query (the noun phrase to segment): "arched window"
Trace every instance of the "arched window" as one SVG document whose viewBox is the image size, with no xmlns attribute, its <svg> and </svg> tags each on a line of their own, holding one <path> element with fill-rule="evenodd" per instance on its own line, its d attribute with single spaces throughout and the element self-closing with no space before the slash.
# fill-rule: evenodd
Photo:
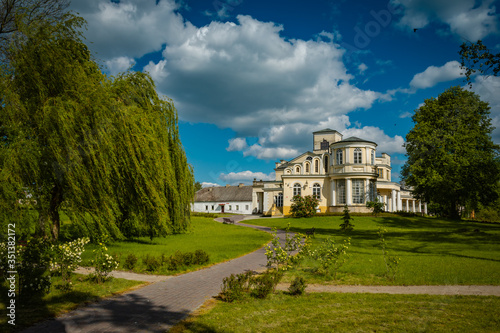
<svg viewBox="0 0 500 333">
<path fill-rule="evenodd" d="M 343 153 L 342 149 L 337 149 L 336 152 L 336 160 L 337 158 L 336 163 L 338 165 L 343 164 Z"/>
<path fill-rule="evenodd" d="M 354 151 L 354 163 L 357 164 L 361 164 L 362 162 L 362 153 L 360 148 L 356 148 Z"/>
<path fill-rule="evenodd" d="M 298 165 L 295 170 L 296 174 L 300 174 L 300 168 Z"/>
<path fill-rule="evenodd" d="M 327 155 L 325 155 L 324 158 L 324 169 L 325 173 L 328 173 L 329 167 L 329 160 Z"/>
<path fill-rule="evenodd" d="M 309 173 L 310 171 L 310 164 L 309 163 L 305 163 L 305 173 Z"/>
<path fill-rule="evenodd" d="M 373 149 L 371 152 L 371 164 L 374 165 L 375 165 L 375 152 Z"/>
<path fill-rule="evenodd" d="M 319 161 L 317 158 L 314 162 L 314 165 L 315 173 L 319 173 Z"/>
<path fill-rule="evenodd" d="M 313 197 L 316 197 L 314 198 L 320 199 L 321 186 L 317 183 L 313 185 Z"/>
<path fill-rule="evenodd" d="M 301 193 L 301 185 L 299 183 L 295 183 L 297 184 L 294 184 L 293 189 L 293 196 L 299 195 L 300 197 Z"/>
</svg>

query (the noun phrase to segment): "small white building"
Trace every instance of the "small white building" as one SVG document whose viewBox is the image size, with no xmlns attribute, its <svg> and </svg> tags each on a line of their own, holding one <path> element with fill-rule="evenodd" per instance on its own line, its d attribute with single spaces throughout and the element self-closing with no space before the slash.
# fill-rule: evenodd
<svg viewBox="0 0 500 333">
<path fill-rule="evenodd" d="M 246 186 L 242 183 L 237 186 L 226 185 L 225 187 L 210 187 L 204 188 L 196 192 L 194 202 L 192 205 L 192 211 L 196 212 L 219 213 L 250 214 L 252 214 L 252 193 L 253 189 L 252 186 Z"/>
</svg>

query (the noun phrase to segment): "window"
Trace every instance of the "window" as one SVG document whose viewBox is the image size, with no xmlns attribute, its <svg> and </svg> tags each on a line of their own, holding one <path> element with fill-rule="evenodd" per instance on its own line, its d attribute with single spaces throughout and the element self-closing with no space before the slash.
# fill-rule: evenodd
<svg viewBox="0 0 500 333">
<path fill-rule="evenodd" d="M 208 205 L 205 206 L 207 211 L 209 210 Z"/>
<path fill-rule="evenodd" d="M 214 210 L 214 205 L 211 206 L 212 209 L 210 210 Z"/>
<path fill-rule="evenodd" d="M 383 178 L 383 169 L 379 168 L 377 168 L 377 172 L 379 176 L 379 178 Z"/>
<path fill-rule="evenodd" d="M 293 190 L 293 196 L 300 195 L 301 195 L 301 185 L 297 183 L 295 185 L 294 183 Z"/>
<path fill-rule="evenodd" d="M 343 153 L 342 149 L 337 149 L 336 152 L 336 160 L 337 158 L 336 164 L 341 165 L 339 164 L 343 164 Z"/>
<path fill-rule="evenodd" d="M 371 164 L 374 165 L 375 163 L 375 152 L 373 149 L 371 152 Z"/>
<path fill-rule="evenodd" d="M 336 181 L 337 185 L 336 193 L 337 195 L 337 205 L 342 205 L 346 204 L 346 197 L 345 184 L 345 180 L 343 179 L 341 179 Z"/>
<path fill-rule="evenodd" d="M 236 209 L 238 212 L 239 209 L 239 205 L 236 205 Z"/>
<path fill-rule="evenodd" d="M 316 197 L 314 198 L 320 199 L 321 186 L 317 183 L 313 185 L 313 197 Z"/>
<path fill-rule="evenodd" d="M 283 207 L 283 195 L 284 194 L 280 193 L 275 197 L 275 202 L 277 207 Z"/>
<path fill-rule="evenodd" d="M 329 167 L 329 163 L 328 163 L 329 161 L 328 156 L 325 156 L 324 159 L 324 169 L 325 173 L 328 173 Z"/>
<path fill-rule="evenodd" d="M 314 161 L 315 173 L 319 173 L 319 160 L 317 159 Z"/>
<path fill-rule="evenodd" d="M 305 173 L 309 173 L 310 171 L 310 165 L 311 164 L 307 163 L 305 165 Z"/>
<path fill-rule="evenodd" d="M 321 143 L 320 145 L 320 149 L 323 150 L 328 150 L 329 146 L 329 142 L 324 139 Z"/>
<path fill-rule="evenodd" d="M 352 181 L 352 185 L 353 203 L 356 204 L 363 204 L 364 202 L 364 180 L 362 179 L 353 179 Z"/>
<path fill-rule="evenodd" d="M 357 164 L 361 164 L 362 162 L 362 153 L 360 148 L 356 148 L 354 151 L 354 163 Z"/>
<path fill-rule="evenodd" d="M 247 210 L 249 210 L 249 205 L 245 205 L 245 210 L 249 211 Z"/>
<path fill-rule="evenodd" d="M 377 193 L 376 182 L 375 180 L 370 180 L 369 185 L 369 201 L 375 201 L 377 197 Z"/>
<path fill-rule="evenodd" d="M 300 168 L 298 165 L 295 170 L 296 174 L 300 174 Z"/>
<path fill-rule="evenodd" d="M 232 206 L 230 204 L 228 207 L 228 210 L 232 210 Z"/>
</svg>

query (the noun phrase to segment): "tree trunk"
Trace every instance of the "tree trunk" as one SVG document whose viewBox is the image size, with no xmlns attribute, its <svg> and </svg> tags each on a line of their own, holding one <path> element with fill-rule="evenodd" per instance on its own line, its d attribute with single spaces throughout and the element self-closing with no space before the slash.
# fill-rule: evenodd
<svg viewBox="0 0 500 333">
<path fill-rule="evenodd" d="M 40 208 L 37 208 L 39 216 L 38 219 L 38 224 L 35 231 L 35 235 L 39 237 L 44 238 L 46 235 L 45 229 L 46 225 L 47 217 L 46 211 Z M 40 205 L 40 201 L 39 200 L 38 205 Z"/>
<path fill-rule="evenodd" d="M 52 224 L 51 229 L 51 233 L 54 241 L 57 241 L 59 235 L 60 229 L 60 223 L 59 208 L 62 202 L 62 191 L 59 185 L 55 185 L 53 189 L 52 188 L 51 199 L 49 209 L 49 214 Z"/>
</svg>

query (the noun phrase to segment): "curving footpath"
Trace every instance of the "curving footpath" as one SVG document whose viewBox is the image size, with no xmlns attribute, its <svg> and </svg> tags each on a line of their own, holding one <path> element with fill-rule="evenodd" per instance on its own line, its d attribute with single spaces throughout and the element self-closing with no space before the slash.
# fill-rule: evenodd
<svg viewBox="0 0 500 333">
<path fill-rule="evenodd" d="M 82 307 L 53 319 L 39 323 L 23 331 L 27 333 L 67 333 L 142 332 L 165 332 L 200 306 L 208 299 L 217 295 L 220 291 L 223 278 L 233 274 L 238 274 L 248 270 L 257 271 L 264 270 L 267 262 L 264 247 L 244 256 L 200 270 L 173 277 L 167 277 L 163 280 L 121 295 L 107 298 L 94 304 Z M 237 222 L 250 217 L 240 216 L 233 216 L 232 218 L 238 224 L 268 232 L 271 228 L 243 224 Z"/>
<path fill-rule="evenodd" d="M 217 295 L 220 291 L 222 280 L 231 274 L 237 274 L 248 270 L 259 271 L 265 270 L 266 262 L 265 249 L 262 248 L 244 256 L 200 270 L 173 277 L 169 276 L 157 276 L 149 281 L 154 283 L 136 290 L 117 296 L 108 298 L 91 305 L 80 308 L 56 318 L 35 325 L 22 332 L 28 333 L 63 333 L 140 332 L 164 332 L 168 330 L 200 306 L 208 299 Z M 307 292 L 381 293 L 400 294 L 470 295 L 485 295 L 500 296 L 500 286 L 348 286 L 308 285 Z M 270 228 L 250 225 L 241 223 L 243 219 L 259 218 L 251 216 L 233 216 L 232 219 L 239 225 L 270 232 Z M 146 281 L 145 275 L 121 272 L 114 272 L 116 277 Z M 286 290 L 286 285 L 280 284 L 277 289 Z M 285 231 L 278 231 L 278 235 L 284 236 Z M 221 217 L 217 221 L 221 222 Z"/>
</svg>

